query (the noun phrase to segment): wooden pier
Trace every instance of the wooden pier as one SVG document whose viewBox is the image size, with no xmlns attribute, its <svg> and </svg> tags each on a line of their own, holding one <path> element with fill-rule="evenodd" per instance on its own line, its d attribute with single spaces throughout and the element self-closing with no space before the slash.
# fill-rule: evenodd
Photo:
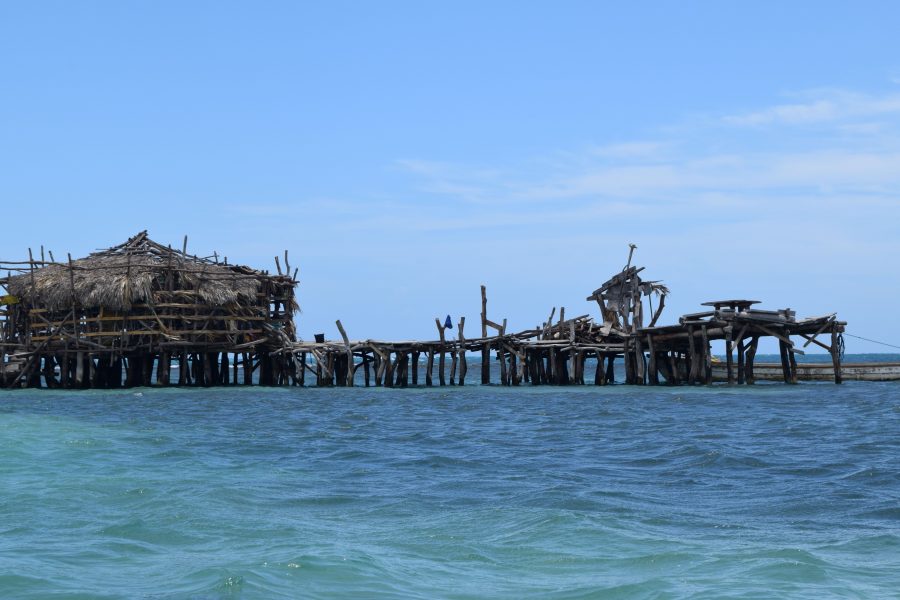
<svg viewBox="0 0 900 600">
<path fill-rule="evenodd" d="M 340 340 L 298 341 L 294 322 L 296 269 L 292 275 L 285 251 L 284 269 L 276 256 L 277 275 L 229 264 L 227 258 L 188 256 L 186 237 L 181 251 L 155 243 L 142 232 L 120 245 L 74 261 L 57 262 L 42 249 L 38 259 L 29 250 L 29 261 L 0 264 L 8 274 L 0 283 L 7 290 L 0 300 L 0 382 L 5 387 L 106 388 L 160 385 L 382 386 L 387 387 L 465 385 L 607 385 L 615 382 L 616 364 L 624 366 L 624 383 L 638 385 L 712 384 L 712 342 L 725 342 L 727 384 L 754 384 L 755 355 L 761 338 L 778 339 L 784 382 L 798 382 L 797 355 L 813 343 L 831 353 L 834 382 L 841 383 L 842 334 L 846 324 L 832 315 L 798 320 L 793 310 L 759 310 L 753 300 L 723 300 L 706 303 L 710 310 L 682 316 L 675 325 L 658 325 L 669 289 L 660 282 L 641 279 L 642 267 L 631 266 L 635 246 L 631 246 L 626 266 L 587 297 L 600 319 L 587 314 L 566 318 L 565 308 L 553 308 L 539 326 L 510 333 L 505 319 L 489 319 L 486 287 L 481 287 L 480 332 L 467 338 L 465 317 L 457 319 L 453 340 L 447 332 L 454 324 L 435 318 L 436 338 L 429 341 L 351 340 L 340 320 L 335 321 Z M 480 356 L 479 377 L 470 377 L 467 356 Z M 499 367 L 499 380 L 492 381 L 492 363 Z"/>
</svg>

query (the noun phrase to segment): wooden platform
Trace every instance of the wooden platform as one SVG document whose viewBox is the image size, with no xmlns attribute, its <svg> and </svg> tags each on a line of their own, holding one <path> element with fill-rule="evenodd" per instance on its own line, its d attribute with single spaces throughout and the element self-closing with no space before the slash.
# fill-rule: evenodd
<svg viewBox="0 0 900 600">
<path fill-rule="evenodd" d="M 720 374 L 731 384 L 746 384 L 773 376 L 773 366 L 754 364 L 760 338 L 777 338 L 782 359 L 777 371 L 785 382 L 794 383 L 807 377 L 806 366 L 797 364 L 796 355 L 812 344 L 827 350 L 832 358 L 829 375 L 838 384 L 842 379 L 842 334 L 846 324 L 833 314 L 800 319 L 792 309 L 764 310 L 756 307 L 760 301 L 741 299 L 713 300 L 702 304 L 710 310 L 684 315 L 674 324 L 658 325 L 669 290 L 662 282 L 642 279 L 644 268 L 631 265 L 635 246 L 631 245 L 627 264 L 586 298 L 600 318 L 585 314 L 566 318 L 566 307 L 554 308 L 534 328 L 510 332 L 506 319 L 489 318 L 486 286 L 481 286 L 480 332 L 467 336 L 465 318 L 435 318 L 437 338 L 430 340 L 386 341 L 350 338 L 340 320 L 334 322 L 341 339 L 328 340 L 320 333 L 313 342 L 297 339 L 295 289 L 297 281 L 284 253 L 285 272 L 276 256 L 276 275 L 212 258 L 187 255 L 186 238 L 180 252 L 151 241 L 143 231 L 125 243 L 80 259 L 55 262 L 51 253 L 19 263 L 0 263 L 9 274 L 0 283 L 8 292 L 0 300 L 0 382 L 4 387 L 109 388 L 155 385 L 216 386 L 234 385 L 351 386 L 358 384 L 390 387 L 481 384 L 524 385 L 605 385 L 616 381 L 616 364 L 623 364 L 626 385 L 711 384 Z M 723 342 L 727 361 L 714 369 L 712 343 Z M 467 356 L 480 355 L 480 377 L 469 377 Z M 492 363 L 499 367 L 499 380 L 492 381 Z"/>
</svg>

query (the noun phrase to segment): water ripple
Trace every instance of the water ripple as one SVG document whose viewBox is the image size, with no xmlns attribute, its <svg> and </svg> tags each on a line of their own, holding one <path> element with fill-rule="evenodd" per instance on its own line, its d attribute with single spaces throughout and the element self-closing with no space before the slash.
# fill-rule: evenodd
<svg viewBox="0 0 900 600">
<path fill-rule="evenodd" d="M 754 388 L 574 388 L 340 389 L 243 389 L 82 392 L 24 391 L 0 395 L 0 597 L 179 598 L 483 598 L 630 598 L 887 597 L 900 588 L 900 470 L 900 416 L 895 385 L 850 382 L 841 387 L 761 385 Z"/>
</svg>

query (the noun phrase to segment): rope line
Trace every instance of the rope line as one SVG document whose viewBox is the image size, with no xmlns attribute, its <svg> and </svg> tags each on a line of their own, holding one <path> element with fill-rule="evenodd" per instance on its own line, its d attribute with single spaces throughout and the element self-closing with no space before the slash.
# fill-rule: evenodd
<svg viewBox="0 0 900 600">
<path fill-rule="evenodd" d="M 875 340 L 851 334 L 845 332 L 843 335 L 870 342 L 890 347 L 900 349 L 900 346 L 895 345 Z"/>
</svg>

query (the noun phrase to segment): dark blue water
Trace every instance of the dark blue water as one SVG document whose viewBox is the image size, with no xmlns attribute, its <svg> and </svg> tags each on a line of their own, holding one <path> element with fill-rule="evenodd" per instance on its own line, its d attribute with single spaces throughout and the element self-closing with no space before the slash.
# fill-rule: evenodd
<svg viewBox="0 0 900 600">
<path fill-rule="evenodd" d="M 0 393 L 0 597 L 7 598 L 745 598 L 895 598 L 900 587 L 900 384 L 850 382 L 843 384 L 758 385 L 752 388 L 482 387 L 411 389 L 148 389 L 100 392 L 17 391 Z"/>
</svg>

